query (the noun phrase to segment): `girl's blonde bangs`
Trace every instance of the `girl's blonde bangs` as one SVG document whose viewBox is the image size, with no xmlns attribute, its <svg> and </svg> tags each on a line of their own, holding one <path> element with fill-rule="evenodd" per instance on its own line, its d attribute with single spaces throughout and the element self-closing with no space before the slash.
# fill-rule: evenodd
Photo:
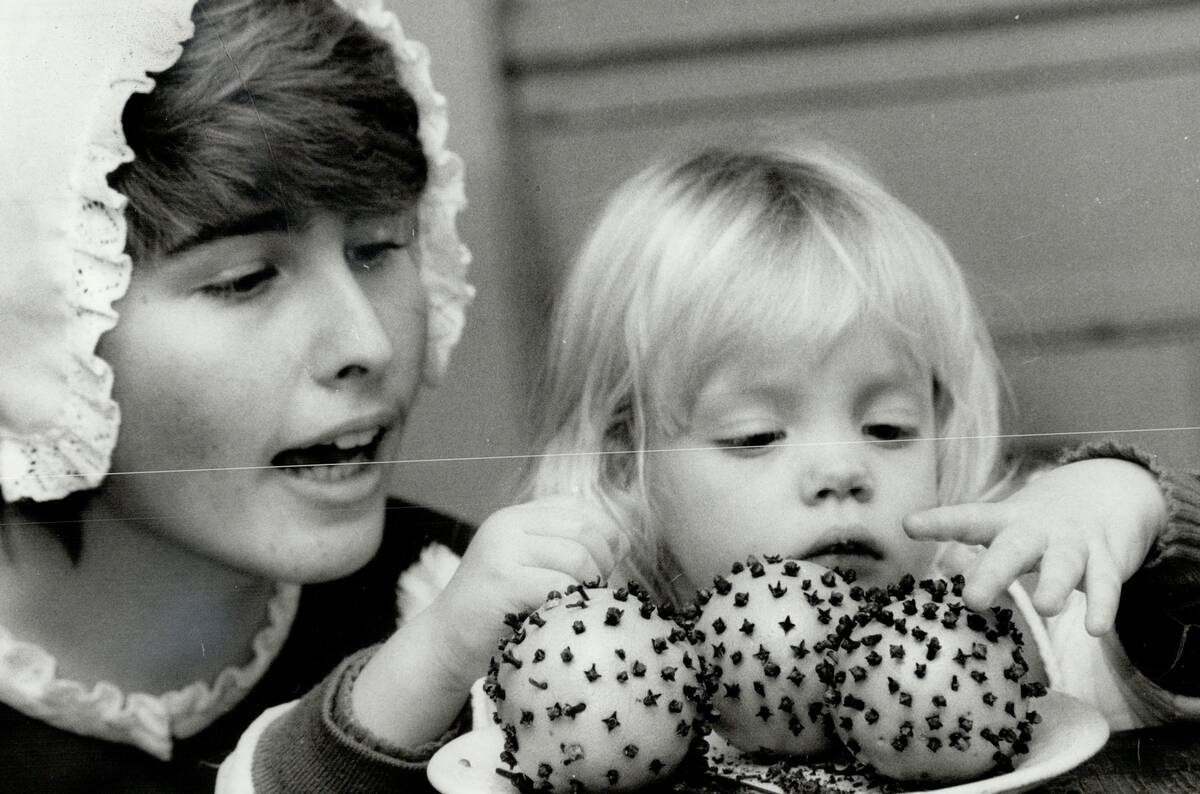
<svg viewBox="0 0 1200 794">
<path fill-rule="evenodd" d="M 631 307 L 631 312 L 644 318 L 634 350 L 651 420 L 667 432 L 680 429 L 690 413 L 692 398 L 720 364 L 735 359 L 807 353 L 827 349 L 844 331 L 863 321 L 882 322 L 892 329 L 916 358 L 938 373 L 958 351 L 946 350 L 946 340 L 963 339 L 962 329 L 943 312 L 937 296 L 956 292 L 948 285 L 930 284 L 930 257 L 939 253 L 921 245 L 886 245 L 872 219 L 811 215 L 794 219 L 784 228 L 760 208 L 750 206 L 716 226 L 720 233 L 676 234 L 673 244 L 661 251 L 653 289 L 646 292 L 644 305 Z M 713 228 L 715 219 L 702 209 L 692 220 L 698 228 Z"/>
</svg>

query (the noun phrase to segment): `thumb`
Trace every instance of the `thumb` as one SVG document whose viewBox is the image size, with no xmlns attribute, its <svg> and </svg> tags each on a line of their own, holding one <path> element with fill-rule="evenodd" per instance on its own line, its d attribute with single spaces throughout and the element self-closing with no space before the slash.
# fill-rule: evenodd
<svg viewBox="0 0 1200 794">
<path fill-rule="evenodd" d="M 921 540 L 952 540 L 968 544 L 988 545 L 1003 526 L 1002 508 L 993 503 L 968 503 L 959 505 L 940 506 L 912 513 L 903 519 L 903 528 L 910 537 Z"/>
</svg>

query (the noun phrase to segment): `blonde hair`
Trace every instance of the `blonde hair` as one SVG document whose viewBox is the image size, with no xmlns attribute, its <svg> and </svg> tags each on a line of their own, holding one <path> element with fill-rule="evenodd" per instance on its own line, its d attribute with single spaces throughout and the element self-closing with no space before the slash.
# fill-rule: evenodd
<svg viewBox="0 0 1200 794">
<path fill-rule="evenodd" d="M 555 306 L 540 398 L 540 451 L 526 475 L 529 497 L 571 492 L 588 494 L 604 503 L 629 532 L 633 550 L 626 572 L 665 594 L 663 559 L 642 476 L 649 428 L 676 431 L 687 423 L 692 400 L 717 365 L 748 349 L 822 349 L 857 321 L 885 322 L 933 372 L 938 453 L 938 495 L 942 503 L 980 498 L 997 477 L 1002 399 L 999 370 L 989 336 L 957 264 L 936 231 L 850 161 L 823 148 L 778 147 L 749 149 L 713 148 L 650 167 L 624 184 L 611 198 L 566 279 Z"/>
</svg>

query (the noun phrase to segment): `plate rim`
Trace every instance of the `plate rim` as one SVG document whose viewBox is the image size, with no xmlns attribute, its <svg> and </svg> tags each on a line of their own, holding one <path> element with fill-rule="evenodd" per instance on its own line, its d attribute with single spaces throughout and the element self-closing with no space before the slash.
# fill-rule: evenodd
<svg viewBox="0 0 1200 794">
<path fill-rule="evenodd" d="M 906 794 L 1002 794 L 1026 790 L 1032 786 L 1052 779 L 1082 764 L 1102 749 L 1112 733 L 1107 721 L 1095 706 L 1079 698 L 1064 692 L 1049 690 L 1044 697 L 1043 704 L 1053 702 L 1056 708 L 1066 707 L 1077 714 L 1077 722 L 1067 722 L 1078 738 L 1084 739 L 1073 754 L 1051 758 L 1041 763 L 1019 766 L 1005 774 L 940 788 L 906 792 Z M 995 784 L 1003 784 L 1003 788 L 997 788 Z M 1044 706 L 1037 710 L 1048 711 Z"/>
<path fill-rule="evenodd" d="M 496 728 L 486 727 L 482 729 L 473 729 L 454 738 L 434 752 L 427 765 L 426 775 L 434 789 L 442 794 L 449 794 L 446 789 L 442 787 L 445 783 L 442 772 L 443 767 L 447 767 L 458 762 L 449 757 L 460 751 L 462 747 L 480 742 L 494 740 L 498 742 L 498 747 L 502 747 L 503 741 L 503 734 Z M 499 755 L 497 754 L 496 763 L 499 764 Z M 453 753 L 451 748 L 456 748 Z"/>
<path fill-rule="evenodd" d="M 1103 715 L 1090 703 L 1068 693 L 1052 690 L 1046 694 L 1041 711 L 1045 712 L 1051 703 L 1055 709 L 1065 709 L 1075 716 L 1066 718 L 1079 741 L 1073 753 L 1050 758 L 1031 765 L 1022 765 L 1004 774 L 934 789 L 907 790 L 904 794 L 1004 794 L 1022 791 L 1032 786 L 1052 779 L 1082 764 L 1102 749 L 1108 740 L 1111 730 Z M 442 773 L 443 767 L 457 762 L 450 757 L 467 745 L 485 741 L 496 741 L 498 747 L 502 745 L 503 733 L 494 726 L 486 725 L 456 737 L 435 752 L 427 765 L 427 776 L 434 789 L 445 794 L 459 794 L 457 789 L 448 792 L 443 786 L 448 785 Z"/>
</svg>

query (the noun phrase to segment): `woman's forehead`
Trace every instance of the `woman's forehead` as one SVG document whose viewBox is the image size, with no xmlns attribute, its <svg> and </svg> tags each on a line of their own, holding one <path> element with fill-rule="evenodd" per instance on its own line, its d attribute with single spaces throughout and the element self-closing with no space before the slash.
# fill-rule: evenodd
<svg viewBox="0 0 1200 794">
<path fill-rule="evenodd" d="M 416 204 L 398 204 L 394 210 L 378 208 L 360 210 L 343 208 L 327 209 L 306 207 L 293 210 L 279 203 L 257 202 L 234 208 L 222 215 L 215 215 L 197 222 L 166 243 L 160 255 L 171 256 L 211 243 L 229 239 L 272 233 L 302 234 L 311 227 L 315 220 L 322 217 L 335 217 L 348 228 L 385 230 L 393 234 L 404 233 L 408 236 L 415 235 L 416 222 Z"/>
</svg>

